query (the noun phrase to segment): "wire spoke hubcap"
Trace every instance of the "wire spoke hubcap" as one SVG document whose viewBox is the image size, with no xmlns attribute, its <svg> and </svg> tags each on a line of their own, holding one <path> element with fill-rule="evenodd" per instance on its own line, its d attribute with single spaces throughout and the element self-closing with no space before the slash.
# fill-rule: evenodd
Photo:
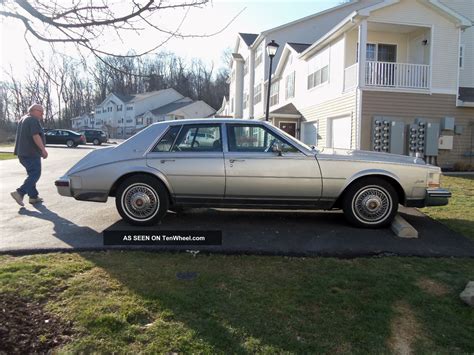
<svg viewBox="0 0 474 355">
<path fill-rule="evenodd" d="M 157 194 L 154 189 L 147 185 L 141 184 L 136 184 L 127 188 L 123 195 L 123 205 L 127 213 L 128 214 L 135 219 L 148 219 L 154 216 L 158 210 L 159 206 L 159 198 Z"/>
<path fill-rule="evenodd" d="M 392 204 L 390 196 L 385 190 L 379 187 L 367 187 L 360 190 L 355 196 L 353 201 L 354 211 L 359 219 L 364 220 L 362 221 L 373 223 L 378 222 L 386 218 L 390 212 Z"/>
</svg>

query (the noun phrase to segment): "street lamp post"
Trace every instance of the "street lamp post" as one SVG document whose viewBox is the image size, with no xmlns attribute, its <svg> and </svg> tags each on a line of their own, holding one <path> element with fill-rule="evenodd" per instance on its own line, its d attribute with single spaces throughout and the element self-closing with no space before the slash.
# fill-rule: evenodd
<svg viewBox="0 0 474 355">
<path fill-rule="evenodd" d="M 275 56 L 279 46 L 273 39 L 270 43 L 268 43 L 266 47 L 268 55 L 270 59 L 269 71 L 268 82 L 267 98 L 266 107 L 266 121 L 269 121 L 269 110 L 270 104 L 269 106 L 270 97 L 271 83 L 272 65 L 272 61 L 274 56 Z"/>
</svg>

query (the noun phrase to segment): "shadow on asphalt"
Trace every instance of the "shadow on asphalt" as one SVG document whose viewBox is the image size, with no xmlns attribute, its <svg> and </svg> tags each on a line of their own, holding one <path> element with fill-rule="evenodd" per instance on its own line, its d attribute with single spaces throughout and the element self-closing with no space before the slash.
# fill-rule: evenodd
<svg viewBox="0 0 474 355">
<path fill-rule="evenodd" d="M 91 239 L 95 241 L 100 240 L 100 246 L 102 243 L 102 233 L 99 233 L 88 227 L 81 227 L 55 213 L 42 204 L 36 204 L 32 206 L 37 210 L 29 210 L 25 208 L 20 208 L 18 214 L 49 221 L 53 224 L 53 236 L 57 238 L 73 248 L 79 250 L 84 250 L 97 249 L 95 248 L 84 248 L 84 243 L 90 243 Z M 59 249 L 55 248 L 50 251 L 56 251 Z M 22 251 L 22 253 L 26 253 L 29 251 Z"/>
<path fill-rule="evenodd" d="M 474 257 L 474 242 L 423 215 L 402 214 L 419 232 L 419 239 L 404 239 L 396 237 L 389 228 L 375 230 L 355 228 L 348 224 L 341 211 L 281 211 L 205 209 L 191 209 L 181 213 L 168 213 L 160 224 L 152 227 L 134 227 L 120 220 L 106 229 L 112 231 L 127 231 L 131 233 L 138 233 L 150 231 L 217 230 L 222 231 L 222 246 L 148 246 L 140 249 L 153 250 L 180 251 L 189 249 L 210 252 L 237 254 L 247 254 L 351 257 L 381 255 L 467 257 Z"/>
</svg>

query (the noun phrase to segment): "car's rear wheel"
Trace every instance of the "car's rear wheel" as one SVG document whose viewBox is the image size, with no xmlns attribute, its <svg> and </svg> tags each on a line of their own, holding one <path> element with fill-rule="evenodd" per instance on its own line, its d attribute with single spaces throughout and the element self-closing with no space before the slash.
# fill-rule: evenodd
<svg viewBox="0 0 474 355">
<path fill-rule="evenodd" d="M 100 145 L 100 141 L 96 138 L 94 139 L 93 140 L 93 145 Z"/>
<path fill-rule="evenodd" d="M 69 139 L 66 141 L 66 143 L 67 147 L 71 148 L 76 146 L 73 140 Z"/>
<path fill-rule="evenodd" d="M 162 219 L 168 209 L 169 203 L 168 193 L 165 186 L 159 180 L 147 175 L 135 175 L 122 182 L 118 188 L 116 194 L 116 207 L 119 213 L 124 220 L 133 225 L 154 225 Z"/>
<path fill-rule="evenodd" d="M 390 224 L 398 211 L 398 195 L 393 186 L 388 182 L 380 178 L 374 177 L 370 177 L 357 181 L 348 187 L 344 194 L 343 201 L 343 209 L 346 219 L 352 224 L 359 227 L 370 228 L 379 228 L 384 227 Z"/>
</svg>

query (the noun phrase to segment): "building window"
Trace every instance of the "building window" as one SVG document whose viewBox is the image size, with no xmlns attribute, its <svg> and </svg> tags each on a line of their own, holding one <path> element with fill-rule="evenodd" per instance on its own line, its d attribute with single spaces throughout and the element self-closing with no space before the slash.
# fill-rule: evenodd
<svg viewBox="0 0 474 355">
<path fill-rule="evenodd" d="M 151 117 L 147 117 L 146 121 L 146 125 L 149 125 L 153 123 L 153 118 Z"/>
<path fill-rule="evenodd" d="M 112 107 L 108 107 L 107 111 L 110 112 L 112 112 Z"/>
<path fill-rule="evenodd" d="M 465 46 L 463 43 L 460 47 L 459 56 L 459 68 L 463 69 L 464 68 L 465 54 Z"/>
<path fill-rule="evenodd" d="M 279 103 L 279 81 L 272 83 L 270 91 L 270 107 Z"/>
<path fill-rule="evenodd" d="M 262 62 L 263 52 L 263 41 L 257 48 L 255 54 L 255 67 L 259 67 L 257 66 Z"/>
<path fill-rule="evenodd" d="M 262 92 L 261 94 L 262 86 L 263 85 L 259 84 L 254 87 L 254 104 L 256 104 L 260 102 L 262 98 Z"/>
<path fill-rule="evenodd" d="M 285 99 L 293 98 L 295 94 L 295 71 L 292 72 L 292 73 L 286 76 L 285 81 Z"/>
<path fill-rule="evenodd" d="M 136 118 L 136 124 L 138 125 L 142 125 L 143 123 L 143 119 L 141 116 L 140 118 Z"/>
<path fill-rule="evenodd" d="M 133 110 L 133 106 L 129 106 L 125 109 L 128 111 L 132 111 Z"/>
<path fill-rule="evenodd" d="M 127 118 L 126 123 L 131 123 L 134 121 L 132 119 L 128 119 Z"/>
<path fill-rule="evenodd" d="M 307 76 L 309 77 L 308 78 L 307 88 L 310 89 L 314 87 L 316 87 L 325 83 L 328 82 L 329 78 L 329 70 L 328 72 L 329 66 L 327 65 Z"/>
<path fill-rule="evenodd" d="M 117 107 L 117 111 L 122 111 L 122 107 L 124 107 L 122 105 L 118 105 Z"/>
<path fill-rule="evenodd" d="M 244 76 L 248 74 L 249 58 L 247 57 L 244 63 Z"/>
</svg>

